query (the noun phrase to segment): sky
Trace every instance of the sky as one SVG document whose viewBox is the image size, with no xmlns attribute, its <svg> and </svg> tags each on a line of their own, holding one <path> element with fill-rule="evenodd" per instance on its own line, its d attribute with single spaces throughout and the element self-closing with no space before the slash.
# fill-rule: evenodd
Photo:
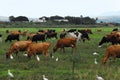
<svg viewBox="0 0 120 80">
<path fill-rule="evenodd" d="M 79 17 L 80 15 L 87 16 L 100 16 L 107 13 L 120 12 L 120 0 L 0 0 L 0 16 L 8 16 L 6 17 L 13 16 L 25 16 L 33 18 L 37 18 L 39 17 L 46 16 L 48 17 L 57 15 L 65 17 L 63 16 L 74 16 Z"/>
</svg>

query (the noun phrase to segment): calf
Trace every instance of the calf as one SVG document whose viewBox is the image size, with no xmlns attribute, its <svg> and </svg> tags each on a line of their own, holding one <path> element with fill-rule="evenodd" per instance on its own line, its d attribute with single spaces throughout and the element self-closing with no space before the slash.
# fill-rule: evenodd
<svg viewBox="0 0 120 80">
<path fill-rule="evenodd" d="M 109 57 L 113 57 L 115 61 L 117 59 L 115 58 L 120 58 L 120 45 L 113 45 L 109 46 L 106 50 L 106 52 L 104 58 L 102 60 L 102 64 L 105 64 L 107 61 Z"/>
<path fill-rule="evenodd" d="M 73 53 L 73 49 L 76 48 L 76 44 L 77 40 L 76 38 L 62 38 L 64 39 L 59 39 L 53 49 L 53 52 L 56 52 L 58 48 L 64 49 L 63 50 L 64 53 L 65 51 L 64 47 L 72 47 L 72 51 Z"/>
<path fill-rule="evenodd" d="M 32 42 L 33 41 L 18 41 L 14 43 L 10 46 L 10 47 L 7 53 L 6 54 L 6 58 L 10 58 L 11 54 L 15 52 L 17 56 L 17 53 L 20 51 L 26 51 L 28 47 Z"/>
<path fill-rule="evenodd" d="M 44 55 L 48 56 L 48 52 L 50 51 L 48 51 L 51 44 L 52 43 L 47 42 L 44 42 L 40 43 L 36 43 L 30 44 L 27 50 L 28 54 L 27 52 L 29 59 L 31 56 L 32 55 L 36 56 L 38 54 L 46 54 Z"/>
<path fill-rule="evenodd" d="M 19 34 L 15 35 L 11 34 L 9 34 L 6 39 L 5 42 L 9 41 L 12 42 L 10 41 L 15 40 L 19 41 Z"/>
</svg>

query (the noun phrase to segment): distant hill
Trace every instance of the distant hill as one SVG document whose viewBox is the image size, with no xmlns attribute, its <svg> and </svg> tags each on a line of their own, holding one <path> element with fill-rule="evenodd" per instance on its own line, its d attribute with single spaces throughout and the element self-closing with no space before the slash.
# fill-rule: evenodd
<svg viewBox="0 0 120 80">
<path fill-rule="evenodd" d="M 102 22 L 100 21 L 108 23 L 109 22 L 120 23 L 120 16 L 101 16 L 103 17 L 98 17 L 97 23 L 98 22 Z"/>
<path fill-rule="evenodd" d="M 5 22 L 9 22 L 9 18 L 4 16 L 0 16 L 0 21 Z"/>
</svg>

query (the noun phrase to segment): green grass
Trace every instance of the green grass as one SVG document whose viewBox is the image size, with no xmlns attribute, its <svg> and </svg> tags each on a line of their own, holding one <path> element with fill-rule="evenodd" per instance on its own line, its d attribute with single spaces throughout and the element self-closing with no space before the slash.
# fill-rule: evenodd
<svg viewBox="0 0 120 80">
<path fill-rule="evenodd" d="M 14 41 L 5 43 L 4 41 L 7 35 L 5 32 L 7 29 L 11 31 L 12 30 L 19 30 L 23 31 L 27 29 L 30 32 L 36 32 L 40 29 L 49 29 L 47 28 L 0 28 L 0 33 L 3 34 L 3 43 L 0 43 L 0 80 L 7 80 L 8 78 L 7 71 L 9 68 L 14 75 L 15 76 L 14 79 L 10 79 L 13 80 L 40 80 L 42 79 L 42 75 L 45 74 L 48 79 L 49 77 L 49 80 L 96 80 L 96 74 L 100 75 L 106 80 L 120 80 L 119 78 L 120 70 L 120 66 L 119 68 L 120 62 L 118 58 L 115 63 L 110 61 L 108 65 L 103 65 L 101 64 L 101 60 L 103 57 L 104 56 L 106 47 L 110 45 L 111 44 L 102 44 L 104 45 L 100 48 L 98 48 L 98 44 L 104 35 L 110 33 L 112 30 L 112 28 L 101 28 L 102 30 L 102 32 L 97 32 L 97 29 L 99 28 L 91 28 L 93 33 L 94 34 L 89 34 L 89 35 L 91 39 L 90 41 L 85 40 L 87 41 L 84 43 L 81 41 L 80 40 L 77 44 L 77 49 L 73 52 L 75 53 L 71 54 L 71 48 L 65 48 L 66 52 L 64 53 L 59 50 L 55 53 L 54 54 L 55 58 L 53 59 L 49 58 L 51 57 L 46 57 L 43 55 L 39 55 L 40 59 L 39 63 L 33 56 L 30 60 L 28 58 L 23 56 L 23 52 L 19 52 L 19 58 L 14 54 L 13 53 L 14 59 L 12 60 L 7 60 L 6 57 L 6 52 L 8 51 L 9 47 Z M 56 39 L 51 39 L 53 40 L 47 40 L 47 41 L 52 43 L 52 45 L 50 48 L 50 52 L 52 51 L 52 47 L 53 48 L 57 41 Z M 75 65 L 74 74 L 72 74 L 72 63 L 73 59 L 75 61 Z M 59 34 L 62 29 L 63 28 L 50 28 L 52 29 L 56 29 L 56 30 Z M 93 56 L 92 53 L 96 51 L 101 55 L 97 56 Z M 94 63 L 94 58 L 96 58 L 98 62 L 98 63 L 96 66 Z M 59 61 L 57 63 L 55 60 L 56 57 L 59 57 Z M 20 40 L 26 40 L 26 37 L 24 37 Z M 77 29 L 79 29 L 78 27 Z"/>
</svg>

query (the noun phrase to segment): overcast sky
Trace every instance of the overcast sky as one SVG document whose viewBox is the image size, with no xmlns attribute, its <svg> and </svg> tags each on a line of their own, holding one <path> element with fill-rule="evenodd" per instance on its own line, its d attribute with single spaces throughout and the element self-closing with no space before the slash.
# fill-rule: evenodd
<svg viewBox="0 0 120 80">
<path fill-rule="evenodd" d="M 79 15 L 88 16 L 99 16 L 104 13 L 112 12 L 116 12 L 120 11 L 120 0 L 0 0 L 0 16 L 7 16 L 7 17 L 12 15 L 16 17 L 16 16 L 20 16 L 20 15 L 29 17 L 36 18 L 43 16 L 47 16 L 47 17 L 56 15 L 63 16 L 63 17 L 66 16 L 81 16 Z"/>
</svg>

